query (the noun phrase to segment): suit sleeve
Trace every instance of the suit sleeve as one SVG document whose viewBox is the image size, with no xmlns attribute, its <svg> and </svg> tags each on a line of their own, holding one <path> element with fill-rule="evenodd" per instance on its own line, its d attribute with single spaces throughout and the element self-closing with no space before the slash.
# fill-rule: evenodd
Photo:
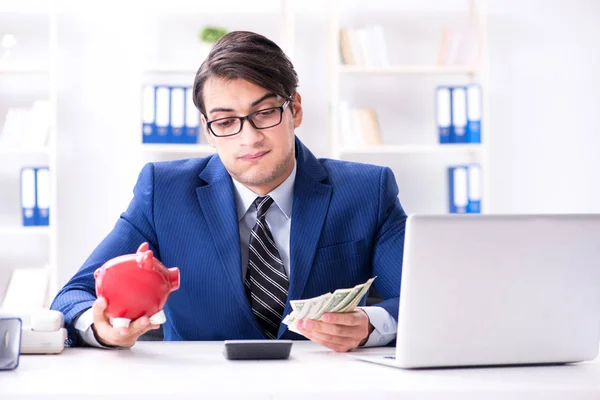
<svg viewBox="0 0 600 400">
<path fill-rule="evenodd" d="M 57 294 L 52 303 L 50 308 L 62 312 L 65 318 L 65 326 L 68 332 L 67 345 L 72 346 L 83 345 L 75 327 L 76 318 L 90 308 L 96 299 L 94 271 L 107 261 L 120 255 L 134 253 L 142 242 L 148 242 L 151 249 L 159 258 L 157 238 L 153 220 L 154 166 L 150 162 L 141 171 L 134 189 L 134 196 L 127 209 L 120 217 L 112 230 L 95 249 L 76 273 Z"/>
<path fill-rule="evenodd" d="M 393 172 L 387 167 L 382 170 L 380 175 L 378 220 L 378 226 L 374 246 L 372 262 L 372 274 L 378 278 L 373 283 L 375 288 L 384 300 L 375 306 L 384 308 L 397 322 L 399 306 L 399 297 L 404 243 L 405 225 L 407 217 L 398 199 L 398 189 Z"/>
</svg>

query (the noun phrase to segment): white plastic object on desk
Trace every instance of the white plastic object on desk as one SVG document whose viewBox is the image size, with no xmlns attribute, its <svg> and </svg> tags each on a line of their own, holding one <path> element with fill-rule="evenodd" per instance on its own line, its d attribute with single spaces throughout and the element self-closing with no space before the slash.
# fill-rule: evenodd
<svg viewBox="0 0 600 400">
<path fill-rule="evenodd" d="M 24 327 L 22 331 L 20 349 L 21 354 L 57 354 L 62 352 L 67 335 L 67 331 L 64 327 L 64 317 L 61 312 L 53 310 L 42 310 L 31 315 L 30 323 L 30 327 Z"/>
<path fill-rule="evenodd" d="M 58 354 L 62 352 L 64 348 L 64 344 L 67 337 L 67 330 L 64 328 L 60 328 L 59 330 L 50 332 L 48 331 L 37 331 L 29 329 L 22 329 L 20 350 L 21 354 Z"/>
<path fill-rule="evenodd" d="M 64 327 L 64 317 L 62 313 L 58 311 L 52 310 L 44 310 L 36 313 L 31 316 L 31 330 L 39 332 L 55 332 L 59 330 Z"/>
</svg>

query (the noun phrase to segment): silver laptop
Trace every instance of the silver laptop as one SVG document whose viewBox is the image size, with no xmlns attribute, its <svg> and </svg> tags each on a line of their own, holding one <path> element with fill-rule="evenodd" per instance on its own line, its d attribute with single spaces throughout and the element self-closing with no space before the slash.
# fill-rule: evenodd
<svg viewBox="0 0 600 400">
<path fill-rule="evenodd" d="M 387 356 L 355 355 L 359 359 L 402 368 L 448 367 L 528 364 L 567 363 L 594 359 L 598 354 L 600 339 L 600 215 L 459 215 L 425 216 L 413 215 L 407 219 L 398 322 L 398 332 L 395 353 Z"/>
</svg>

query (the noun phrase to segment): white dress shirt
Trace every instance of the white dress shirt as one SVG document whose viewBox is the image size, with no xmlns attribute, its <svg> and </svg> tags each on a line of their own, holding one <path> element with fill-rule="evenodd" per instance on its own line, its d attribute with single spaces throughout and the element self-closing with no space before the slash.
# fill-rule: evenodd
<svg viewBox="0 0 600 400">
<path fill-rule="evenodd" d="M 266 220 L 270 229 L 288 277 L 290 276 L 290 239 L 293 199 L 293 193 L 296 174 L 296 165 L 294 165 L 293 171 L 287 179 L 276 188 L 268 194 L 274 201 L 266 215 Z M 238 220 L 241 249 L 241 258 L 242 278 L 245 279 L 248 261 L 249 242 L 251 231 L 256 222 L 257 214 L 256 208 L 253 204 L 258 195 L 233 178 L 233 181 Z M 395 338 L 397 330 L 397 322 L 384 308 L 373 306 L 375 307 L 361 307 L 368 315 L 374 329 L 364 346 L 369 347 L 386 345 Z M 75 322 L 75 327 L 84 341 L 88 344 L 97 347 L 105 347 L 98 343 L 93 333 L 91 326 L 93 322 L 93 314 L 91 308 L 82 314 Z"/>
</svg>

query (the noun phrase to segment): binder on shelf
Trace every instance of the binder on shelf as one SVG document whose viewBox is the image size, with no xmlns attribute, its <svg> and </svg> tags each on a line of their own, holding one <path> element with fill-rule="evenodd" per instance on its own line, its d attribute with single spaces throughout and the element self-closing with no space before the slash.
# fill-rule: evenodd
<svg viewBox="0 0 600 400">
<path fill-rule="evenodd" d="M 455 165 L 448 168 L 449 212 L 462 214 L 467 213 L 481 213 L 481 169 L 480 164 Z"/>
<path fill-rule="evenodd" d="M 468 196 L 467 213 L 481 213 L 481 173 L 480 175 L 481 167 L 477 164 L 472 164 L 468 166 L 468 176 L 467 180 L 468 188 Z"/>
<path fill-rule="evenodd" d="M 142 94 L 142 135 L 143 143 L 158 143 L 158 138 L 156 130 L 156 109 L 155 105 L 156 97 L 156 90 L 154 86 L 147 85 L 143 87 Z"/>
<path fill-rule="evenodd" d="M 156 109 L 155 114 L 155 120 L 157 136 L 157 141 L 154 143 L 169 143 L 171 135 L 170 130 L 171 119 L 170 118 L 170 88 L 166 86 L 156 86 L 156 92 L 155 105 Z"/>
<path fill-rule="evenodd" d="M 468 199 L 468 175 L 467 166 L 461 166 L 453 166 L 448 168 L 449 208 L 449 212 L 452 213 L 462 214 L 467 213 Z"/>
<path fill-rule="evenodd" d="M 50 202 L 50 172 L 48 167 L 35 168 L 36 176 L 36 200 L 38 220 L 36 225 L 43 226 L 49 226 Z"/>
<path fill-rule="evenodd" d="M 466 92 L 466 87 L 453 87 L 451 90 L 451 102 L 452 118 L 450 134 L 450 143 L 467 143 L 467 138 L 466 134 L 467 126 L 467 115 Z"/>
<path fill-rule="evenodd" d="M 481 126 L 482 104 L 482 100 L 481 85 L 473 83 L 466 86 L 467 122 L 467 126 L 466 139 L 468 143 L 481 143 Z"/>
<path fill-rule="evenodd" d="M 22 222 L 23 226 L 36 226 L 38 223 L 38 216 L 36 200 L 37 197 L 36 192 L 37 185 L 36 184 L 36 169 L 32 167 L 25 167 L 21 169 L 20 185 L 21 183 L 21 202 Z"/>
<path fill-rule="evenodd" d="M 449 87 L 441 86 L 436 88 L 436 122 L 438 131 L 439 143 L 441 144 L 450 143 L 452 116 L 451 111 L 451 90 Z"/>
<path fill-rule="evenodd" d="M 198 109 L 195 107 L 193 99 L 193 90 L 192 86 L 185 89 L 185 122 L 184 133 L 182 137 L 182 143 L 196 144 L 198 141 L 200 122 L 200 115 Z"/>
<path fill-rule="evenodd" d="M 170 90 L 170 143 L 183 143 L 183 138 L 185 122 L 185 112 L 186 92 L 184 87 L 171 87 Z"/>
</svg>

